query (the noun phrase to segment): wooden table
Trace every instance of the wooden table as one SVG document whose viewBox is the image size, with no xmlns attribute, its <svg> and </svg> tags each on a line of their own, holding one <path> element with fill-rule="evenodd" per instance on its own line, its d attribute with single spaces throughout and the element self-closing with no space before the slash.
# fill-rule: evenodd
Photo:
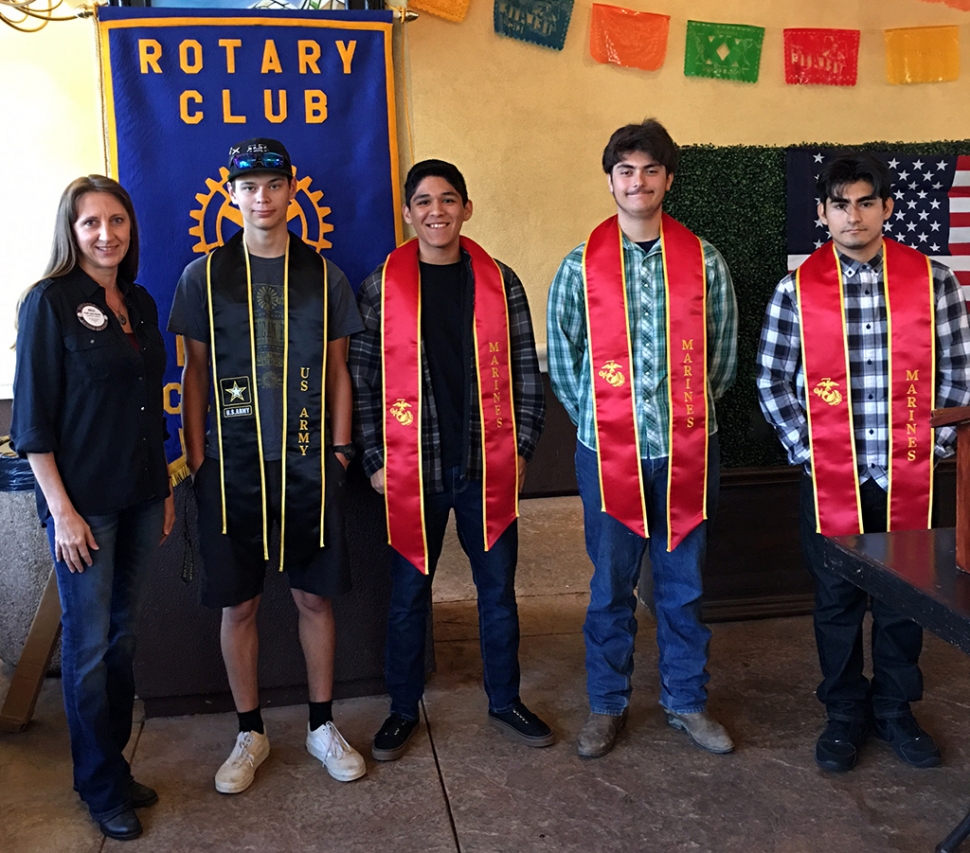
<svg viewBox="0 0 970 853">
<path fill-rule="evenodd" d="M 970 655 L 970 575 L 956 569 L 956 534 L 953 528 L 866 534 L 826 539 L 823 546 L 827 566 L 833 571 L 966 653 Z M 970 812 L 936 849 L 937 853 L 953 853 L 970 834 Z"/>
</svg>

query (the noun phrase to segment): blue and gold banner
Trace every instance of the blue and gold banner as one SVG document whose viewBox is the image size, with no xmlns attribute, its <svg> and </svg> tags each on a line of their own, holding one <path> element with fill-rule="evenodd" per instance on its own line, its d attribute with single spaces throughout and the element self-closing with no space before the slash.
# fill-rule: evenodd
<svg viewBox="0 0 970 853">
<path fill-rule="evenodd" d="M 344 12 L 229 10 L 207 11 L 102 7 L 98 9 L 106 136 L 110 172 L 132 195 L 142 237 L 139 282 L 154 295 L 163 327 L 181 271 L 189 261 L 221 245 L 242 227 L 238 209 L 231 205 L 226 186 L 228 150 L 235 143 L 251 137 L 276 137 L 287 147 L 294 165 L 298 191 L 288 213 L 290 229 L 339 266 L 356 287 L 401 240 L 390 12 Z M 170 417 L 168 457 L 175 481 L 186 474 L 179 425 L 182 355 L 173 337 L 165 332 L 169 361 L 166 375 L 165 408 Z"/>
</svg>

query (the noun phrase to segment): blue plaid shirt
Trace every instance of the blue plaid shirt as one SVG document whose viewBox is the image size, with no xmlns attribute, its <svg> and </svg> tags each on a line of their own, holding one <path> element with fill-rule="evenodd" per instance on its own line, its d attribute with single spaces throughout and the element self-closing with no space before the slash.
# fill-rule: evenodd
<svg viewBox="0 0 970 853">
<path fill-rule="evenodd" d="M 840 255 L 844 286 L 852 409 L 860 482 L 873 478 L 881 488 L 887 489 L 889 430 L 887 314 L 883 278 L 882 252 L 865 264 Z M 800 333 L 794 272 L 780 281 L 768 305 L 757 356 L 757 384 L 761 409 L 787 451 L 790 464 L 810 466 L 810 454 L 804 374 L 800 354 Z M 970 330 L 963 291 L 948 267 L 933 261 L 937 350 L 937 408 L 970 405 Z M 956 429 L 947 426 L 936 431 L 936 456 L 952 455 Z"/>
<path fill-rule="evenodd" d="M 665 299 L 662 253 L 659 240 L 647 252 L 623 234 L 623 249 L 633 361 L 633 379 L 641 452 L 652 458 L 669 456 L 669 405 L 667 386 Z M 549 376 L 554 391 L 578 430 L 578 440 L 595 451 L 596 443 L 582 265 L 583 243 L 564 258 L 549 290 L 547 314 L 547 344 Z M 730 273 L 719 251 L 702 239 L 706 267 L 708 355 L 707 386 L 710 407 L 709 432 L 717 431 L 713 401 L 719 399 L 735 380 L 736 366 L 737 307 Z"/>
</svg>

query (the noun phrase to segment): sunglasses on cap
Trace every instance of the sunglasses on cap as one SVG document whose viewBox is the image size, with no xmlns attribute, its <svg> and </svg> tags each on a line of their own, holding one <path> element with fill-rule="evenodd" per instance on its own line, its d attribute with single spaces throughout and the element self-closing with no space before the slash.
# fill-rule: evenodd
<svg viewBox="0 0 970 853">
<path fill-rule="evenodd" d="M 258 152 L 256 153 L 238 154 L 233 157 L 231 162 L 234 170 L 247 171 L 260 168 L 277 169 L 286 168 L 288 164 L 287 158 L 283 155 L 271 152 Z"/>
</svg>

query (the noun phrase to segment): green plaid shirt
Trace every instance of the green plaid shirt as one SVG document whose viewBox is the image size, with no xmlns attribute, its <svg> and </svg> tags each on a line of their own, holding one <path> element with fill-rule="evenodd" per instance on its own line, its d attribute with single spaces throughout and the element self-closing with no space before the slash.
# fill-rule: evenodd
<svg viewBox="0 0 970 853">
<path fill-rule="evenodd" d="M 668 456 L 669 413 L 663 269 L 660 241 L 647 252 L 623 235 L 623 248 L 633 360 L 633 376 L 641 451 L 652 457 Z M 548 369 L 553 390 L 578 428 L 578 440 L 595 451 L 596 443 L 586 322 L 582 259 L 584 243 L 568 254 L 561 264 L 549 290 L 547 314 Z M 708 354 L 707 390 L 710 403 L 710 433 L 717 431 L 713 401 L 719 399 L 735 380 L 736 368 L 737 307 L 730 273 L 722 256 L 713 246 L 702 240 L 706 265 Z"/>
</svg>

